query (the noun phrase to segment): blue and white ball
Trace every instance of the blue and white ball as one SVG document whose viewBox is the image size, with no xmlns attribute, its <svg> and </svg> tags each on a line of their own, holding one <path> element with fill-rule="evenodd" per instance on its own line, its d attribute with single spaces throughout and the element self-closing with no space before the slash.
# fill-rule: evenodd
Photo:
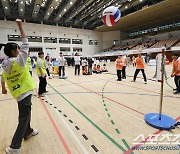
<svg viewBox="0 0 180 154">
<path fill-rule="evenodd" d="M 103 11 L 103 16 L 102 14 L 104 24 L 110 27 L 116 25 L 120 19 L 121 15 L 121 12 L 120 11 L 117 7 L 111 6 L 107 8 Z"/>
</svg>

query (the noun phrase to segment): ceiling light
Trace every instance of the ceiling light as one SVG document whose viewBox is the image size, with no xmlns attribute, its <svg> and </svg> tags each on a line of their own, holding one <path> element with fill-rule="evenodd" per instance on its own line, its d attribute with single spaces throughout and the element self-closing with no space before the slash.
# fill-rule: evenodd
<svg viewBox="0 0 180 154">
<path fill-rule="evenodd" d="M 62 15 L 59 15 L 60 18 Z"/>
<path fill-rule="evenodd" d="M 68 11 L 66 10 L 68 9 L 64 9 L 64 12 Z"/>
<path fill-rule="evenodd" d="M 51 6 L 50 8 L 52 9 L 55 8 Z"/>
<path fill-rule="evenodd" d="M 19 2 L 22 4 L 23 4 L 23 1 Z"/>
<path fill-rule="evenodd" d="M 40 5 L 41 4 L 37 4 L 35 5 L 39 7 Z"/>
<path fill-rule="evenodd" d="M 129 6 L 125 6 L 125 9 L 129 8 L 127 7 Z"/>
<path fill-rule="evenodd" d="M 141 3 L 143 0 L 140 0 Z"/>
<path fill-rule="evenodd" d="M 20 11 L 23 11 L 23 9 L 20 9 Z"/>
<path fill-rule="evenodd" d="M 70 4 L 72 5 L 73 3 L 71 0 Z"/>
<path fill-rule="evenodd" d="M 6 9 L 8 9 L 8 7 L 3 7 Z"/>
<path fill-rule="evenodd" d="M 50 13 L 47 13 L 47 15 L 50 15 Z"/>
</svg>

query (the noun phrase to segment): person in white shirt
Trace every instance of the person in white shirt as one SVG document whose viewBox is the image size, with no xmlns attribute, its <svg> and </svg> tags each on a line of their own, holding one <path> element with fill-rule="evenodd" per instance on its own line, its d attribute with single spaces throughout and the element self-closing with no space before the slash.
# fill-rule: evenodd
<svg viewBox="0 0 180 154">
<path fill-rule="evenodd" d="M 58 58 L 59 66 L 59 77 L 61 77 L 61 69 L 62 71 L 62 76 L 65 76 L 65 65 L 66 61 L 64 57 L 63 56 L 62 52 L 60 52 L 60 57 Z"/>
<path fill-rule="evenodd" d="M 50 69 L 51 65 L 49 57 L 50 56 L 46 56 L 45 59 L 45 63 L 46 71 L 48 75 L 49 79 L 52 79 L 50 75 Z"/>
<path fill-rule="evenodd" d="M 81 60 L 79 55 L 78 54 L 77 52 L 74 57 L 75 67 L 75 76 L 77 73 L 77 69 L 78 71 L 78 75 L 80 75 L 80 64 Z"/>
<path fill-rule="evenodd" d="M 83 58 L 82 61 L 82 70 L 84 70 L 84 67 L 87 66 L 87 62 L 86 58 Z"/>
<path fill-rule="evenodd" d="M 27 68 L 26 67 L 26 62 L 28 57 L 29 45 L 26 35 L 22 26 L 22 22 L 20 19 L 16 19 L 16 22 L 19 28 L 21 35 L 22 40 L 22 44 L 20 48 L 18 44 L 10 42 L 5 45 L 4 50 L 5 55 L 8 56 L 8 59 L 3 61 L 2 68 L 3 66 L 3 72 L 1 81 L 2 89 L 2 94 L 7 94 L 7 90 L 5 85 L 5 81 L 7 84 L 11 94 L 17 101 L 19 114 L 18 121 L 18 125 L 11 142 L 11 145 L 4 150 L 8 154 L 20 154 L 20 149 L 23 138 L 26 140 L 33 136 L 37 135 L 38 134 L 38 130 L 33 130 L 31 127 L 31 105 L 32 105 L 31 101 L 31 97 L 33 93 L 34 87 L 35 89 L 35 84 Z M 8 114 L 8 108 L 9 108 L 7 103 L 7 116 Z M 12 117 L 8 117 L 14 119 L 16 116 Z M 5 126 L 1 125 L 2 129 Z M 18 84 L 14 86 L 13 88 L 13 84 Z"/>
<path fill-rule="evenodd" d="M 126 70 L 127 62 L 127 58 L 125 54 L 122 59 L 123 66 L 122 73 L 122 79 L 126 79 Z"/>
</svg>

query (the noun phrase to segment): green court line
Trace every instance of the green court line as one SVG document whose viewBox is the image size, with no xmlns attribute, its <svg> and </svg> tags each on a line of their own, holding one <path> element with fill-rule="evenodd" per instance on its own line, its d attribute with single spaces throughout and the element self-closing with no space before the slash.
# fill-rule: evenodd
<svg viewBox="0 0 180 154">
<path fill-rule="evenodd" d="M 130 149 L 129 145 L 127 143 L 123 138 L 122 140 L 127 149 Z M 131 154 L 134 154 L 132 151 Z"/>
<path fill-rule="evenodd" d="M 102 101 L 104 102 L 104 106 L 106 106 L 105 102 L 104 97 L 104 90 L 108 82 L 107 80 L 102 89 Z M 129 146 L 125 140 L 126 139 L 122 139 L 122 141 L 128 150 L 129 149 L 131 148 Z M 115 129 L 115 130 L 117 134 L 120 134 L 120 132 L 118 128 Z M 114 121 L 112 119 L 111 121 L 112 125 L 115 125 Z M 110 117 L 111 117 L 109 113 L 107 114 L 109 118 Z M 104 109 L 107 111 L 108 111 L 107 107 Z M 134 152 L 131 152 L 131 154 L 134 154 Z"/>
<path fill-rule="evenodd" d="M 96 128 L 107 138 L 116 146 L 122 151 L 125 152 L 127 151 L 117 142 L 104 131 L 99 127 L 90 119 L 82 112 L 74 105 L 60 93 L 53 87 L 48 83 L 47 83 L 56 93 L 57 91 L 57 95 L 58 94 L 65 100 L 67 100 L 65 101 L 69 104 L 76 110 L 87 120 Z M 130 149 L 129 147 L 128 151 Z"/>
<path fill-rule="evenodd" d="M 113 120 L 111 120 L 111 123 L 114 125 L 115 124 Z"/>
<path fill-rule="evenodd" d="M 118 134 L 120 134 L 120 132 L 118 128 L 115 129 Z M 123 140 L 124 140 L 124 139 L 123 138 Z"/>
</svg>

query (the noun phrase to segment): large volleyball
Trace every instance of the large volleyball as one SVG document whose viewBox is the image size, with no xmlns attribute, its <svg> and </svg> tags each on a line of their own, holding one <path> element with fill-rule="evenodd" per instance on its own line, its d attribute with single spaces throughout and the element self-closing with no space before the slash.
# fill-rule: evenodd
<svg viewBox="0 0 180 154">
<path fill-rule="evenodd" d="M 120 11 L 117 7 L 111 6 L 107 8 L 103 11 L 103 16 L 102 14 L 104 24 L 108 26 L 113 26 L 117 24 L 120 19 L 121 15 L 121 12 Z"/>
</svg>

